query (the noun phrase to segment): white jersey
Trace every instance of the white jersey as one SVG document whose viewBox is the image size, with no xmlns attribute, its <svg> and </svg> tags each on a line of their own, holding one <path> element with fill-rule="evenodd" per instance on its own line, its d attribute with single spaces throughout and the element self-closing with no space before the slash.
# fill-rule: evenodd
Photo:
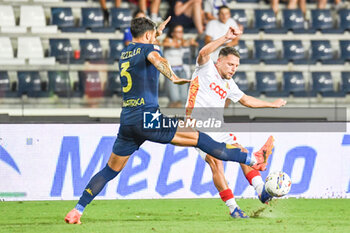
<svg viewBox="0 0 350 233">
<path fill-rule="evenodd" d="M 200 65 L 196 64 L 195 70 L 192 76 L 191 84 L 189 90 L 186 106 L 186 115 L 191 117 L 193 119 L 204 119 L 208 117 L 214 117 L 217 119 L 223 119 L 223 111 L 227 97 L 236 103 L 243 97 L 244 93 L 240 90 L 236 84 L 233 79 L 223 79 L 218 72 L 213 61 L 210 59 L 206 64 Z"/>
<path fill-rule="evenodd" d="M 218 72 L 213 61 L 210 58 L 208 62 L 200 66 L 197 64 L 194 72 L 192 76 L 191 84 L 189 90 L 186 106 L 186 115 L 192 119 L 206 120 L 209 118 L 214 118 L 223 122 L 223 112 L 227 97 L 236 103 L 243 97 L 244 93 L 239 88 L 233 79 L 223 79 Z M 207 132 L 208 135 L 218 142 L 223 142 L 228 144 L 232 144 L 236 143 L 236 138 L 234 134 L 230 132 Z M 198 149 L 200 156 L 205 160 L 206 153 Z"/>
</svg>

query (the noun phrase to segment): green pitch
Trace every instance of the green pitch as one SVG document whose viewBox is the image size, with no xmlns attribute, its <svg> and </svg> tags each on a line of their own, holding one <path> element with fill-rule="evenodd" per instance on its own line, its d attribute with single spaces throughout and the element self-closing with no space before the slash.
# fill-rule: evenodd
<svg viewBox="0 0 350 233">
<path fill-rule="evenodd" d="M 232 219 L 228 214 L 228 210 L 220 199 L 177 199 L 175 200 L 124 200 L 94 201 L 86 210 L 82 218 L 82 225 L 69 225 L 64 222 L 64 215 L 75 205 L 76 201 L 50 201 L 28 202 L 0 202 L 0 232 L 8 233 L 17 232 L 49 233 L 60 232 L 82 232 L 87 233 L 94 232 L 98 233 L 111 232 L 133 232 L 137 233 L 150 232 L 172 232 L 189 233 L 198 232 L 202 233 L 211 232 L 215 233 L 244 232 L 254 233 L 263 232 L 269 233 L 274 232 L 291 232 L 295 233 L 304 232 L 339 232 L 343 233 L 350 232 L 350 199 L 315 200 L 301 199 L 286 199 L 274 200 L 268 205 L 263 205 L 254 199 L 237 199 L 238 204 L 252 218 L 248 219 Z"/>
</svg>

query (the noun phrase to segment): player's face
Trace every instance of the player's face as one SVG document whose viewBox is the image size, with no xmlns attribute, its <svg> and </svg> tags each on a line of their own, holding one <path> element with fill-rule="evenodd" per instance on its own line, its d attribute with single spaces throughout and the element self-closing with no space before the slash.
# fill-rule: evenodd
<svg viewBox="0 0 350 233">
<path fill-rule="evenodd" d="M 231 79 L 232 77 L 235 73 L 240 63 L 239 59 L 237 56 L 230 54 L 227 56 L 222 56 L 218 58 L 216 66 L 217 66 L 218 71 L 223 79 Z"/>
<path fill-rule="evenodd" d="M 220 22 L 225 23 L 226 23 L 231 16 L 230 11 L 229 9 L 224 8 L 220 10 L 218 15 L 219 19 Z"/>
</svg>

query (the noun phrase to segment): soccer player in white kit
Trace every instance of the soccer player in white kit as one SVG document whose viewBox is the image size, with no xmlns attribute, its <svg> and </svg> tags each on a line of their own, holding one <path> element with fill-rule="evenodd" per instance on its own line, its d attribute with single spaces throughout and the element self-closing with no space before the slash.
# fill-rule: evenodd
<svg viewBox="0 0 350 233">
<path fill-rule="evenodd" d="M 239 53 L 232 47 L 225 47 L 220 50 L 219 56 L 216 65 L 210 57 L 210 54 L 225 43 L 227 42 L 227 36 L 229 32 L 233 32 L 237 36 L 241 34 L 240 30 L 236 28 L 230 27 L 227 33 L 223 36 L 209 43 L 201 49 L 197 58 L 196 67 L 193 74 L 186 105 L 186 116 L 198 120 L 204 120 L 209 118 L 223 119 L 223 112 L 214 111 L 218 108 L 223 110 L 225 106 L 225 102 L 227 98 L 231 99 L 234 103 L 239 102 L 243 105 L 252 108 L 260 108 L 264 107 L 277 108 L 284 106 L 287 102 L 281 98 L 273 102 L 263 101 L 247 95 L 240 90 L 232 78 L 236 71 L 240 60 Z M 231 189 L 229 189 L 224 173 L 223 162 L 200 150 L 199 151 L 201 157 L 209 164 L 213 174 L 213 180 L 215 185 L 219 192 L 221 198 L 226 204 L 230 210 L 230 215 L 235 218 L 247 218 L 248 216 L 240 209 L 235 200 Z M 250 184 L 254 187 L 259 196 L 260 202 L 266 203 L 272 198 L 265 190 L 263 181 L 260 174 L 259 170 L 263 171 L 266 170 L 266 163 L 262 166 L 250 167 L 244 164 L 240 164 L 245 176 Z M 237 143 L 235 138 L 232 133 L 226 132 L 216 132 L 214 133 L 207 133 L 215 140 L 226 143 L 239 148 L 245 152 L 249 152 Z M 268 157 L 272 152 L 273 144 L 273 138 L 271 135 L 263 148 Z"/>
</svg>

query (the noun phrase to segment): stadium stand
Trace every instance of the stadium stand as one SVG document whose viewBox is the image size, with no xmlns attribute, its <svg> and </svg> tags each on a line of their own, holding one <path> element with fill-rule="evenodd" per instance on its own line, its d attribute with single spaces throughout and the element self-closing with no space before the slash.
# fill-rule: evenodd
<svg viewBox="0 0 350 233">
<path fill-rule="evenodd" d="M 48 97 L 49 93 L 46 89 L 46 83 L 42 81 L 41 77 L 38 71 L 19 71 L 18 74 L 18 93 L 21 95 L 25 94 L 29 97 Z"/>
<path fill-rule="evenodd" d="M 255 54 L 255 58 L 266 63 L 267 64 L 286 64 L 287 62 L 287 60 L 281 57 L 279 57 L 277 50 L 273 41 L 271 40 L 255 40 L 254 42 Z"/>
<path fill-rule="evenodd" d="M 80 44 L 81 54 L 81 58 L 86 60 L 95 61 L 101 61 L 103 58 L 103 53 L 101 45 L 99 40 L 97 39 L 80 39 L 79 44 Z"/>
<path fill-rule="evenodd" d="M 307 31 L 305 28 L 305 22 L 303 14 L 301 10 L 299 9 L 284 9 L 283 12 L 283 27 L 284 29 L 293 31 L 293 33 L 306 33 Z"/>
<path fill-rule="evenodd" d="M 44 51 L 39 37 L 18 37 L 18 58 L 30 59 L 29 60 L 29 64 L 32 65 L 54 65 L 55 63 L 55 58 L 53 57 L 44 57 Z"/>
<path fill-rule="evenodd" d="M 111 10 L 111 26 L 117 29 L 121 29 L 122 30 L 126 28 L 130 27 L 130 25 L 132 17 L 131 12 L 129 9 L 118 8 L 114 8 L 112 9 Z"/>
<path fill-rule="evenodd" d="M 58 104 L 61 98 L 74 97 L 79 100 L 79 104 L 84 105 L 86 98 L 82 98 L 84 92 L 87 97 L 103 97 L 108 100 L 112 99 L 114 104 L 121 104 L 121 86 L 119 78 L 118 61 L 121 51 L 124 47 L 123 38 L 124 29 L 130 27 L 131 9 L 126 2 L 122 2 L 122 8 L 111 8 L 108 23 L 104 22 L 98 1 L 86 0 L 8 1 L 2 0 L 0 4 L 0 60 L 1 72 L 7 73 L 8 79 L 2 78 L 3 88 L 10 86 L 10 90 L 5 90 L 17 96 L 29 93 L 29 97 L 44 97 L 45 94 L 35 95 L 19 86 L 24 83 L 17 78 L 17 74 L 23 71 L 38 72 L 42 77 L 33 79 L 41 85 L 40 93 L 50 93 L 55 97 L 50 100 Z M 308 3 L 308 9 L 305 18 L 299 9 L 293 10 L 286 9 L 286 5 L 280 4 L 281 12 L 276 16 L 270 8 L 269 4 L 256 0 L 237 0 L 228 2 L 231 9 L 232 17 L 244 26 L 244 33 L 236 47 L 241 55 L 241 64 L 235 77 L 239 86 L 248 94 L 265 98 L 279 96 L 288 97 L 288 103 L 299 104 L 308 103 L 321 105 L 330 103 L 333 97 L 345 96 L 345 98 L 335 98 L 345 105 L 349 103 L 348 75 L 350 68 L 350 44 L 349 40 L 350 22 L 350 9 L 344 9 L 337 12 L 328 5 L 325 10 L 315 10 L 315 3 Z M 329 72 L 334 90 L 320 91 L 313 78 L 316 72 Z M 199 39 L 199 49 L 190 48 L 185 62 L 193 71 L 195 58 L 199 50 L 205 43 Z M 274 73 L 266 79 L 268 83 L 259 83 L 258 72 L 270 72 Z M 163 0 L 160 13 L 164 17 L 169 5 Z M 166 106 L 168 101 L 163 89 L 159 88 L 162 93 L 161 106 Z M 185 35 L 186 38 L 199 36 L 191 31 Z M 106 101 L 101 98 L 100 106 L 104 106 Z M 67 79 L 70 79 L 71 86 L 66 85 Z M 2 101 L 8 97 L 3 93 Z M 108 2 L 109 6 L 114 6 L 112 2 Z M 31 74 L 26 77 L 37 77 Z"/>
<path fill-rule="evenodd" d="M 11 5 L 0 5 L 0 29 L 1 33 L 25 33 L 27 30 L 27 28 L 23 26 L 18 26 L 16 25 L 16 21 L 14 13 L 13 8 Z"/>
<path fill-rule="evenodd" d="M 319 93 L 324 97 L 344 97 L 344 93 L 340 91 L 339 92 L 334 90 L 334 84 L 333 79 L 331 75 L 331 72 L 312 72 L 313 90 L 314 91 Z"/>
<path fill-rule="evenodd" d="M 121 96 L 122 94 L 121 89 L 121 85 L 119 72 L 115 71 L 110 71 L 109 73 L 108 71 L 108 76 L 107 81 L 105 93 L 106 96 L 113 96 L 115 93 L 117 96 Z"/>
<path fill-rule="evenodd" d="M 34 6 L 22 5 L 20 8 L 20 26 L 28 27 L 30 28 L 32 33 L 48 33 L 52 34 L 57 33 L 57 26 L 55 25 L 51 25 L 47 26 L 46 24 L 46 20 L 43 7 L 38 5 Z"/>
<path fill-rule="evenodd" d="M 98 72 L 96 71 L 80 71 L 79 74 L 79 91 L 80 91 L 86 95 L 88 97 L 102 97 L 103 93 L 101 80 Z"/>
<path fill-rule="evenodd" d="M 305 64 L 307 63 L 306 52 L 301 41 L 302 40 L 285 40 L 281 43 L 283 43 L 283 57 L 289 61 L 291 61 L 295 64 Z"/>
<path fill-rule="evenodd" d="M 24 65 L 25 63 L 25 59 L 23 58 L 14 58 L 14 53 L 13 48 L 11 43 L 10 38 L 6 37 L 0 37 L 0 65 Z"/>
</svg>

